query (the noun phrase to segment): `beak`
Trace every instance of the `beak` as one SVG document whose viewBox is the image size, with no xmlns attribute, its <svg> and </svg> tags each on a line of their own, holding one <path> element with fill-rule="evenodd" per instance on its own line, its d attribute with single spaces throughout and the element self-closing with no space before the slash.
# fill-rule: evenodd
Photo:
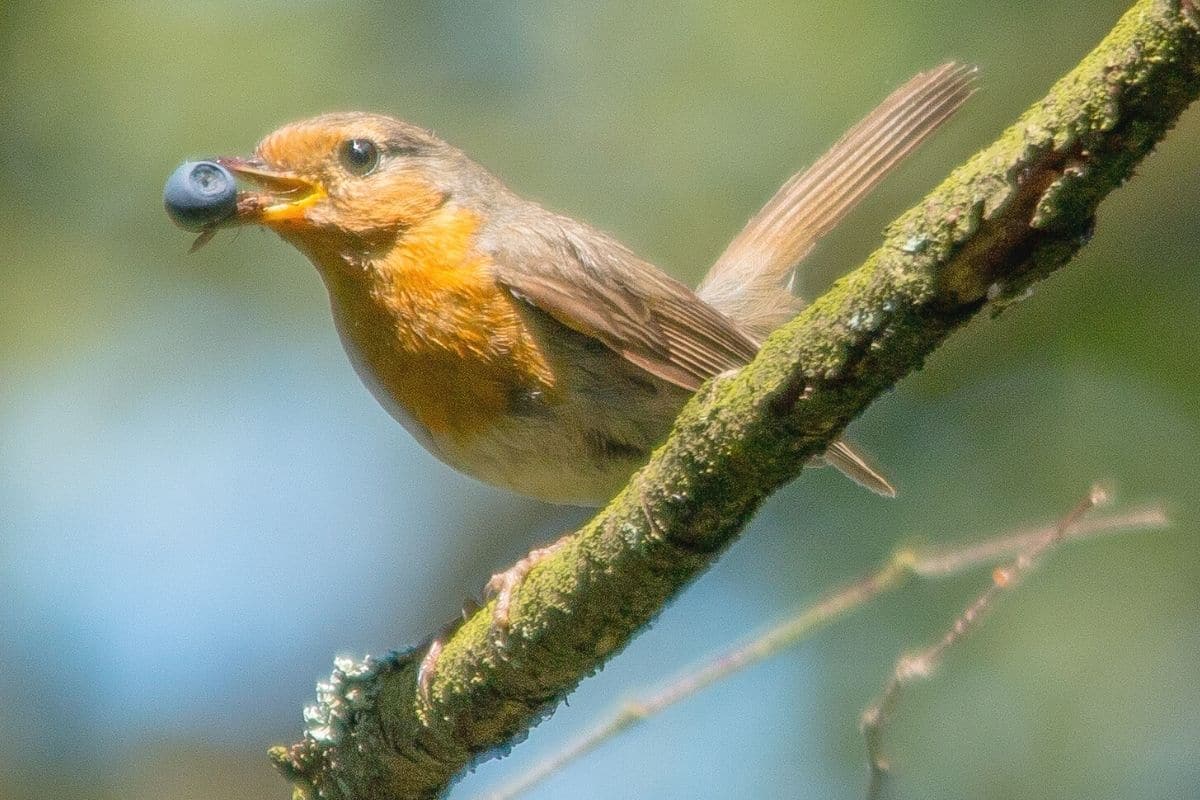
<svg viewBox="0 0 1200 800">
<path fill-rule="evenodd" d="M 325 188 L 319 183 L 301 177 L 293 173 L 274 169 L 258 158 L 227 157 L 215 159 L 217 163 L 229 170 L 239 179 L 256 187 L 238 192 L 236 212 L 230 220 L 236 224 L 252 223 L 270 225 L 301 220 L 308 208 L 326 197 Z"/>
</svg>

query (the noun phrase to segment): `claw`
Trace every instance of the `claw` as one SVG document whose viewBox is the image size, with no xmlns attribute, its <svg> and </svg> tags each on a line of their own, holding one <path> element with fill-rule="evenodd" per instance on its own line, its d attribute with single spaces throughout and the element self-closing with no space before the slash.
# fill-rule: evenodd
<svg viewBox="0 0 1200 800">
<path fill-rule="evenodd" d="M 506 645 L 509 626 L 510 610 L 517 589 L 531 570 L 565 544 L 565 537 L 548 546 L 534 550 L 506 571 L 493 575 L 484 588 L 485 602 L 492 599 L 496 601 L 493 611 L 493 642 L 499 647 Z M 469 600 L 464 606 L 461 619 L 453 621 L 431 640 L 418 668 L 417 679 L 418 695 L 422 704 L 427 707 L 431 704 L 433 682 L 437 672 L 437 666 L 446 641 L 463 621 L 477 610 L 479 606 Z"/>
<path fill-rule="evenodd" d="M 479 609 L 479 604 L 473 600 L 467 599 L 463 604 L 460 617 L 452 621 L 443 627 L 441 631 L 432 638 L 418 668 L 417 679 L 419 697 L 423 705 L 429 706 L 431 699 L 431 687 L 437 671 L 437 665 L 447 639 L 460 627 L 462 623 Z"/>
<path fill-rule="evenodd" d="M 496 599 L 493 611 L 493 635 L 496 645 L 502 647 L 506 644 L 510 620 L 510 609 L 517 590 L 531 570 L 562 547 L 567 542 L 565 537 L 545 547 L 535 549 L 507 570 L 493 575 L 484 588 L 485 599 Z"/>
<path fill-rule="evenodd" d="M 439 636 L 432 640 L 419 666 L 417 676 L 418 693 L 422 704 L 428 707 L 431 701 L 431 688 L 433 679 L 436 674 L 437 664 L 444 646 L 444 639 Z"/>
</svg>

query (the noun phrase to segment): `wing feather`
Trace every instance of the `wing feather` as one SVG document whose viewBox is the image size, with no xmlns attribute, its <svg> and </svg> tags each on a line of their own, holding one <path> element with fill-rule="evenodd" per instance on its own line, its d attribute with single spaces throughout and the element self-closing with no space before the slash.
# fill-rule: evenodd
<svg viewBox="0 0 1200 800">
<path fill-rule="evenodd" d="M 727 317 L 701 300 L 694 292 L 638 257 L 610 237 L 574 221 L 534 207 L 508 225 L 520 227 L 520 235 L 493 236 L 484 240 L 497 278 L 513 295 L 534 305 L 571 329 L 594 337 L 641 368 L 666 381 L 693 390 L 710 377 L 747 364 L 756 354 L 759 344 Z"/>
<path fill-rule="evenodd" d="M 757 352 L 758 342 L 681 283 L 675 281 L 608 236 L 532 205 L 519 220 L 508 220 L 509 234 L 484 236 L 483 243 L 490 256 L 497 281 L 515 297 L 533 305 L 567 327 L 594 338 L 651 375 L 688 390 L 696 390 L 706 379 L 747 364 Z M 826 459 L 850 478 L 881 495 L 895 496 L 895 489 L 853 446 L 840 439 L 827 452 Z M 520 227 L 520 235 L 512 235 L 511 227 Z"/>
</svg>

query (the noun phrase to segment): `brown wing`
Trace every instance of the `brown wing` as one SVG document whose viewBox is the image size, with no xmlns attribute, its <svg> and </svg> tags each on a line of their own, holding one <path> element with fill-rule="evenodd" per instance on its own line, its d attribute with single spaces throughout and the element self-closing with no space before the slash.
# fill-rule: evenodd
<svg viewBox="0 0 1200 800">
<path fill-rule="evenodd" d="M 566 327 L 595 338 L 646 372 L 686 389 L 694 390 L 707 379 L 747 364 L 758 351 L 758 343 L 733 322 L 680 283 L 640 259 L 614 239 L 563 216 L 554 215 L 533 204 L 523 204 L 495 218 L 480 239 L 480 246 L 489 254 L 496 279 L 516 297 L 539 308 Z M 883 496 L 895 496 L 895 487 L 849 444 L 839 439 L 825 455 L 826 460 L 856 482 Z"/>
<path fill-rule="evenodd" d="M 618 242 L 573 220 L 552 214 L 532 204 L 509 217 L 499 218 L 481 238 L 481 245 L 490 255 L 495 276 L 515 297 L 532 304 L 567 327 L 593 337 L 650 374 L 684 388 L 694 391 L 704 380 L 747 364 L 756 353 L 759 344 L 728 318 L 696 296 L 690 289 L 643 261 Z M 825 455 L 826 460 L 857 483 L 883 496 L 896 496 L 894 486 L 848 443 L 839 439 Z"/>
<path fill-rule="evenodd" d="M 691 290 L 642 260 L 613 239 L 572 220 L 530 206 L 482 241 L 491 258 L 496 278 L 516 296 L 538 307 L 563 325 L 593 337 L 652 375 L 692 391 L 708 378 L 748 363 L 757 352 L 758 343 L 739 329 L 735 323 L 698 298 Z"/>
<path fill-rule="evenodd" d="M 810 169 L 790 180 L 744 229 L 710 271 L 697 294 L 639 258 L 613 238 L 532 204 L 519 203 L 491 221 L 480 242 L 491 257 L 498 282 L 568 327 L 594 337 L 651 374 L 685 388 L 696 389 L 706 379 L 749 362 L 758 350 L 758 338 L 780 321 L 774 307 L 791 308 L 790 294 L 782 284 L 783 274 L 888 171 L 960 107 L 972 90 L 973 68 L 947 64 L 911 79 L 861 122 Z M 757 324 L 770 316 L 772 325 Z"/>
</svg>

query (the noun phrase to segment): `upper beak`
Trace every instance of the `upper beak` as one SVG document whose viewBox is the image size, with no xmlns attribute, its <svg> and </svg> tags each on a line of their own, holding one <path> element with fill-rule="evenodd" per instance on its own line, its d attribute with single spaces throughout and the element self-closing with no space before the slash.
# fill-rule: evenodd
<svg viewBox="0 0 1200 800">
<path fill-rule="evenodd" d="M 237 209 L 230 221 L 237 223 L 250 223 L 269 224 L 297 220 L 303 217 L 307 209 L 325 197 L 327 192 L 320 183 L 299 176 L 290 172 L 274 169 L 258 158 L 225 157 L 214 159 L 217 163 L 229 170 L 238 178 L 254 185 L 255 189 L 239 191 L 237 197 Z"/>
</svg>

